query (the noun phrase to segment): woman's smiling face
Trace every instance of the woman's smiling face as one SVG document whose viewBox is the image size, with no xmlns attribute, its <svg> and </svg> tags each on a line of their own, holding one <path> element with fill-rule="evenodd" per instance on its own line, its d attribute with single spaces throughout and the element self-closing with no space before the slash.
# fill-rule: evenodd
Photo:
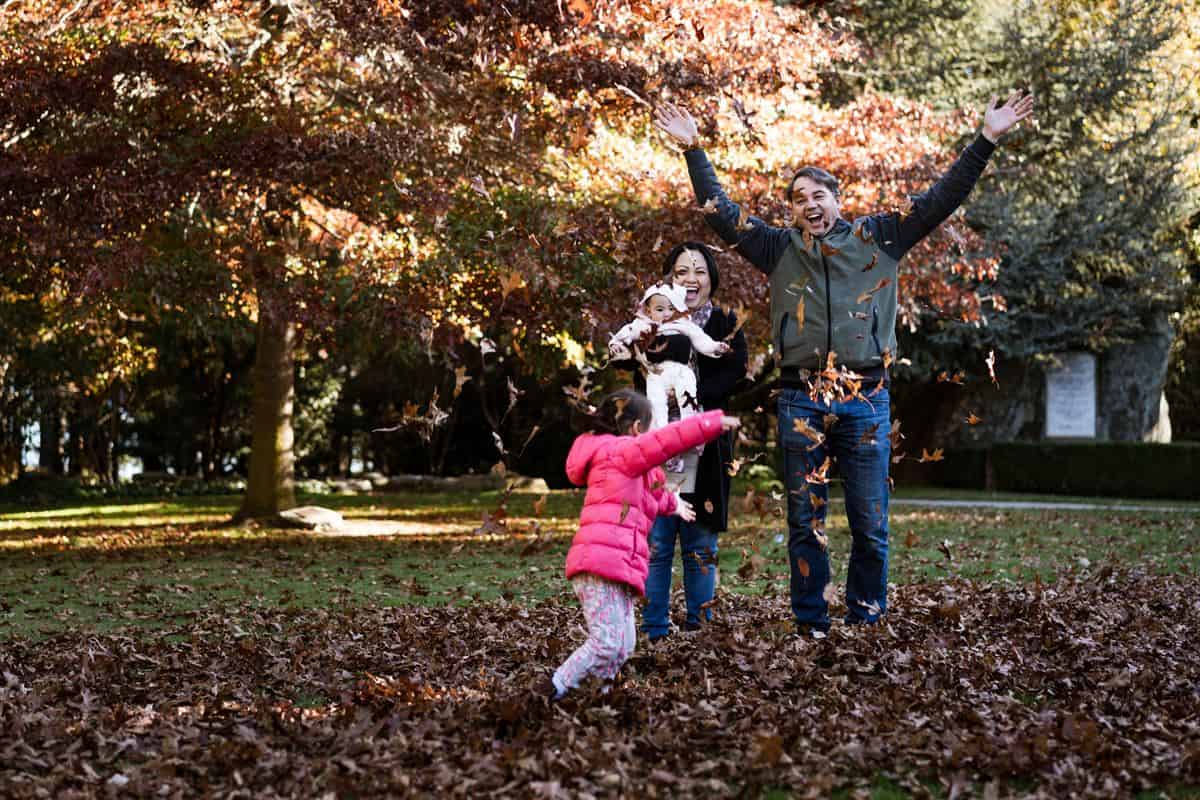
<svg viewBox="0 0 1200 800">
<path fill-rule="evenodd" d="M 689 310 L 694 310 L 703 306 L 709 301 L 711 294 L 711 280 L 706 261 L 700 252 L 693 250 L 684 250 L 679 254 L 671 271 L 671 283 L 676 286 L 683 286 L 686 290 L 686 303 Z"/>
</svg>

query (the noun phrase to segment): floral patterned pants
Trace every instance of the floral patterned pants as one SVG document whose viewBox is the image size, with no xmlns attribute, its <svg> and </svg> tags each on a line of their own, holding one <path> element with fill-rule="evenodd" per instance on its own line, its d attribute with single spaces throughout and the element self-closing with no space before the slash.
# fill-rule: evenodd
<svg viewBox="0 0 1200 800">
<path fill-rule="evenodd" d="M 581 603 L 589 632 L 588 639 L 559 667 L 554 676 L 555 683 L 564 689 L 574 688 L 589 675 L 596 675 L 604 679 L 611 679 L 636 648 L 636 632 L 633 590 L 624 584 L 613 582 L 585 572 L 571 578 L 575 592 Z"/>
</svg>

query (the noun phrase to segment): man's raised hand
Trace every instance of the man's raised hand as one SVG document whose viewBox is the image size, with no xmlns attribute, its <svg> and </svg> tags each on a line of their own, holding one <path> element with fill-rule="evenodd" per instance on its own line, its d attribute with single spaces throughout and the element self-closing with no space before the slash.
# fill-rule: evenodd
<svg viewBox="0 0 1200 800">
<path fill-rule="evenodd" d="M 1032 114 L 1034 106 L 1034 99 L 1032 94 L 1026 94 L 1018 90 L 1013 92 L 1003 105 L 999 105 L 997 96 L 993 95 L 990 100 L 984 117 L 982 134 L 995 145 L 1001 135 Z"/>
<path fill-rule="evenodd" d="M 664 103 L 656 106 L 654 122 L 656 126 L 682 145 L 689 147 L 694 145 L 698 136 L 698 127 L 696 122 L 689 112 L 668 103 Z"/>
</svg>

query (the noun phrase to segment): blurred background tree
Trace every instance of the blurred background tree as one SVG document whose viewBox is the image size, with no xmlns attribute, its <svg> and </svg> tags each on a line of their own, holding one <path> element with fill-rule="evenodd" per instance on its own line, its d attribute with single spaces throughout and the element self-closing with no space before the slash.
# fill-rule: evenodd
<svg viewBox="0 0 1200 800">
<path fill-rule="evenodd" d="M 681 156 L 653 132 L 644 101 L 673 100 L 696 112 L 729 191 L 757 214 L 786 225 L 783 187 L 796 166 L 817 162 L 843 179 L 847 216 L 888 208 L 927 186 L 975 133 L 986 96 L 1026 85 L 1039 95 L 1038 125 L 1006 140 L 966 209 L 909 257 L 902 279 L 904 349 L 913 364 L 896 375 L 900 411 L 938 406 L 923 435 L 954 439 L 952 397 L 930 381 L 938 369 L 965 367 L 977 376 L 992 347 L 1013 379 L 1002 400 L 1019 409 L 1035 406 L 1040 358 L 1068 349 L 1110 350 L 1166 341 L 1129 380 L 1145 397 L 1108 436 L 1142 437 L 1150 396 L 1161 392 L 1171 323 L 1181 329 L 1196 181 L 1185 180 L 1196 133 L 1195 22 L 1173 3 L 1006 3 L 960 0 L 777 5 L 763 2 L 430 2 L 411 6 L 342 2 L 83 4 L 13 0 L 0 24 L 0 239 L 4 251 L 0 354 L 0 465 L 9 477 L 20 471 L 23 436 L 38 427 L 41 469 L 113 481 L 123 453 L 150 470 L 202 476 L 250 475 L 244 514 L 270 514 L 292 502 L 291 479 L 369 469 L 450 473 L 486 469 L 499 460 L 558 484 L 569 434 L 564 389 L 603 363 L 604 345 L 670 247 L 682 238 L 712 239 L 692 200 Z M 764 280 L 732 253 L 721 252 L 721 301 L 746 317 L 755 378 L 764 386 L 771 373 Z M 1032 416 L 986 434 L 1031 436 Z M 603 370 L 589 377 L 601 387 L 622 379 Z"/>
</svg>

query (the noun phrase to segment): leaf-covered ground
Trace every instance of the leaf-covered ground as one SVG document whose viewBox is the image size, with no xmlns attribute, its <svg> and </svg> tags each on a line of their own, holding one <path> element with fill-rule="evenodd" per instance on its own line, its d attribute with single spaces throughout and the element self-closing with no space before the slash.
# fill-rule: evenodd
<svg viewBox="0 0 1200 800">
<path fill-rule="evenodd" d="M 0 795 L 19 797 L 162 796 L 812 796 L 935 797 L 1196 796 L 1200 780 L 1200 625 L 1195 514 L 904 509 L 893 512 L 892 611 L 885 626 L 835 630 L 824 641 L 797 638 L 788 623 L 784 551 L 771 509 L 740 501 L 733 533 L 722 538 L 722 584 L 716 624 L 637 651 L 611 694 L 592 686 L 551 708 L 528 692 L 584 638 L 582 615 L 559 571 L 579 499 L 575 492 L 510 498 L 509 537 L 472 534 L 494 497 L 420 496 L 320 499 L 355 516 L 413 525 L 395 536 L 325 538 L 217 525 L 228 509 L 222 499 L 80 507 L 0 513 Z M 844 566 L 844 519 L 834 514 L 829 531 L 835 566 Z"/>
<path fill-rule="evenodd" d="M 525 688 L 562 658 L 582 634 L 578 609 L 557 598 L 529 606 L 497 602 L 460 607 L 413 607 L 332 612 L 225 607 L 155 637 L 65 633 L 40 642 L 7 642 L 0 659 L 5 686 L 0 691 L 0 783 L 11 797 L 101 796 L 116 787 L 135 795 L 305 796 L 530 796 L 757 796 L 785 791 L 814 796 L 888 785 L 911 796 L 972 794 L 1118 797 L 1153 787 L 1200 783 L 1200 670 L 1195 641 L 1200 609 L 1192 579 L 1113 572 L 1031 587 L 948 582 L 899 588 L 888 624 L 874 629 L 836 629 L 825 641 L 800 639 L 789 632 L 783 602 L 776 598 L 727 597 L 718 626 L 635 654 L 619 687 L 605 696 L 592 687 L 554 708 L 533 700 Z"/>
</svg>

